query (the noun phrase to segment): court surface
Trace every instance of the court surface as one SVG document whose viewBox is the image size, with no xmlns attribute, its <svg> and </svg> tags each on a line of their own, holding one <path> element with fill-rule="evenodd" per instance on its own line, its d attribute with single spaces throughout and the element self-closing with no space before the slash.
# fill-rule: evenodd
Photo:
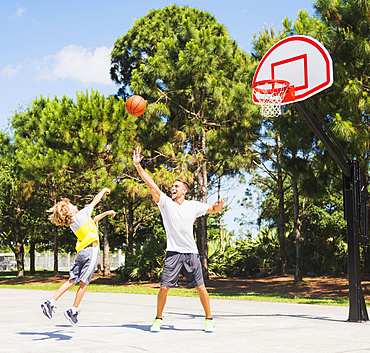
<svg viewBox="0 0 370 353">
<path fill-rule="evenodd" d="M 155 315 L 156 305 L 156 295 L 146 295 L 87 292 L 80 306 L 79 324 L 73 326 L 64 318 L 63 311 L 69 308 L 73 301 L 75 292 L 68 292 L 59 299 L 56 313 L 51 321 L 42 314 L 40 303 L 52 296 L 53 292 L 33 290 L 0 289 L 0 352 L 127 352 L 166 352 L 170 353 L 185 352 L 275 352 L 370 352 L 370 323 L 347 323 L 348 307 L 305 305 L 232 300 L 212 299 L 211 306 L 217 330 L 213 333 L 205 333 L 203 311 L 198 298 L 168 297 L 161 333 L 151 333 L 149 329 Z"/>
</svg>

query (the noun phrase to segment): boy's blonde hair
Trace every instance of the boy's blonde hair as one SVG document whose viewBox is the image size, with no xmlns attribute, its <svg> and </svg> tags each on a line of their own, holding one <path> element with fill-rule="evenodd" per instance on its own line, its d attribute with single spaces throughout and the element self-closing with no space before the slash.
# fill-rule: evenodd
<svg viewBox="0 0 370 353">
<path fill-rule="evenodd" d="M 62 200 L 56 203 L 53 207 L 46 211 L 51 213 L 53 214 L 49 215 L 49 220 L 53 223 L 58 226 L 69 226 L 71 222 L 71 218 L 72 218 L 69 212 L 68 205 L 71 201 L 67 198 L 63 198 Z"/>
</svg>

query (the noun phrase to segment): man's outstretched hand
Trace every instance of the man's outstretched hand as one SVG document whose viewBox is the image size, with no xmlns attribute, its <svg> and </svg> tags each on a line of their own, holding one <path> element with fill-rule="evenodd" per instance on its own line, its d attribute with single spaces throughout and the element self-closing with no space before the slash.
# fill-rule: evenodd
<svg viewBox="0 0 370 353">
<path fill-rule="evenodd" d="M 137 147 L 133 152 L 133 162 L 136 168 L 138 166 L 143 158 L 143 156 L 141 154 L 141 147 Z"/>
</svg>

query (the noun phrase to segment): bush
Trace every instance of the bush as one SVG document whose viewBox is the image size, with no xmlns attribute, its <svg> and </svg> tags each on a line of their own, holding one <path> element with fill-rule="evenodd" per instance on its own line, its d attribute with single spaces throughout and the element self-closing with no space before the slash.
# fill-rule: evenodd
<svg viewBox="0 0 370 353">
<path fill-rule="evenodd" d="M 270 274 L 276 271 L 277 265 L 279 261 L 279 248 L 276 230 L 264 228 L 259 234 L 255 240 L 249 238 L 232 240 L 230 233 L 225 240 L 225 244 L 222 249 L 217 240 L 215 240 L 209 244 L 210 253 L 209 262 L 209 269 L 215 274 L 221 276 L 245 277 Z"/>
<path fill-rule="evenodd" d="M 144 281 L 148 280 L 155 281 L 159 280 L 162 272 L 163 263 L 165 256 L 165 252 L 166 242 L 164 232 L 159 232 L 148 240 L 142 244 L 134 244 L 132 252 L 126 254 L 125 263 L 116 270 L 118 278 L 121 278 L 127 280 L 140 281 Z"/>
</svg>

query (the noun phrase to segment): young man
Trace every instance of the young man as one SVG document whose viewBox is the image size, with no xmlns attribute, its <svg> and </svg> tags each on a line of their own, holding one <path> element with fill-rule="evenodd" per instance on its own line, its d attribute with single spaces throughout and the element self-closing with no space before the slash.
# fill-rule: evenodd
<svg viewBox="0 0 370 353">
<path fill-rule="evenodd" d="M 76 206 L 70 203 L 69 199 L 64 198 L 47 211 L 52 213 L 49 218 L 51 222 L 59 226 L 69 226 L 77 237 L 77 245 L 76 243 L 77 256 L 74 264 L 70 272 L 69 280 L 61 286 L 50 300 L 44 302 L 41 307 L 45 316 L 51 319 L 54 311 L 56 301 L 69 289 L 76 284 L 80 282 L 80 286 L 76 293 L 75 299 L 72 308 L 64 312 L 65 318 L 75 325 L 78 321 L 77 316 L 79 312 L 77 310 L 80 303 L 92 278 L 100 257 L 99 237 L 96 228 L 96 224 L 99 220 L 108 215 L 114 216 L 116 212 L 112 210 L 108 211 L 91 218 L 92 212 L 97 203 L 101 200 L 104 195 L 110 193 L 109 188 L 105 188 L 96 195 L 91 203 L 85 206 L 80 212 Z"/>
<path fill-rule="evenodd" d="M 206 321 L 206 325 L 205 332 L 214 332 L 214 325 L 210 308 L 209 296 L 205 287 L 197 247 L 195 243 L 193 232 L 193 226 L 195 219 L 208 213 L 213 213 L 220 212 L 224 203 L 227 198 L 221 198 L 217 204 L 211 205 L 206 204 L 196 201 L 191 201 L 185 200 L 185 195 L 189 191 L 187 183 L 181 180 L 177 179 L 172 186 L 171 191 L 171 198 L 165 195 L 154 182 L 150 175 L 141 167 L 140 163 L 143 158 L 141 155 L 141 148 L 137 147 L 133 153 L 133 162 L 139 174 L 148 187 L 154 200 L 158 206 L 161 212 L 167 238 L 166 258 L 164 264 L 162 275 L 161 287 L 157 299 L 157 315 L 150 329 L 153 332 L 159 332 L 162 322 L 162 316 L 168 293 L 170 287 L 176 287 L 180 271 L 183 270 L 186 276 L 188 286 L 197 288 L 198 293 L 205 313 Z"/>
</svg>

